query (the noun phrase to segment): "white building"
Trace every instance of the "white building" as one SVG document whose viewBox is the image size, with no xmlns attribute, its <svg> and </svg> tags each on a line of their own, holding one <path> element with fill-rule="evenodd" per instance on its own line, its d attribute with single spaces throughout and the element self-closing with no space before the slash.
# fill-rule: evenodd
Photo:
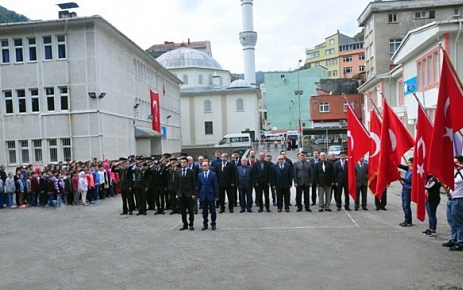
<svg viewBox="0 0 463 290">
<path fill-rule="evenodd" d="M 183 81 L 180 91 L 181 95 L 182 127 L 182 147 L 205 146 L 216 143 L 226 134 L 248 131 L 258 137 L 260 128 L 259 105 L 261 94 L 259 89 L 251 86 L 243 80 L 231 81 L 232 77 L 229 71 L 223 69 L 218 62 L 205 53 L 186 47 L 167 52 L 157 58 L 158 62 Z"/>
<path fill-rule="evenodd" d="M 0 162 L 10 167 L 30 163 L 44 164 L 68 159 L 79 160 L 88 160 L 94 157 L 111 159 L 132 154 L 141 155 L 159 155 L 166 152 L 181 152 L 181 124 L 179 80 L 107 21 L 98 16 L 79 18 L 72 18 L 0 25 L 0 91 L 2 96 L 0 125 L 1 131 Z M 161 132 L 152 131 L 152 123 L 150 91 L 159 94 Z"/>
</svg>

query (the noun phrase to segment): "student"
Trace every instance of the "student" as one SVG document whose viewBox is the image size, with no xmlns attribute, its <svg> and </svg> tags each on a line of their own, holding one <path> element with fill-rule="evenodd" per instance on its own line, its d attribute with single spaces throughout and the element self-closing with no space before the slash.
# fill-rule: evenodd
<svg viewBox="0 0 463 290">
<path fill-rule="evenodd" d="M 86 199 L 88 188 L 87 176 L 86 175 L 84 171 L 81 171 L 79 175 L 78 190 L 80 193 L 82 197 L 82 204 L 83 206 L 87 206 Z"/>
<path fill-rule="evenodd" d="M 8 199 L 7 200 L 7 206 L 11 208 L 16 208 L 13 201 L 14 201 L 14 196 L 16 189 L 15 183 L 12 172 L 9 172 L 6 180 L 5 191 L 7 195 Z"/>
<path fill-rule="evenodd" d="M 25 184 L 24 179 L 22 174 L 18 174 L 18 179 L 16 183 L 16 191 L 18 195 L 19 193 L 19 200 L 20 208 L 23 209 L 27 207 L 24 203 L 25 188 Z"/>
<path fill-rule="evenodd" d="M 426 210 L 428 215 L 429 225 L 428 229 L 422 233 L 426 235 L 432 236 L 436 236 L 438 234 L 436 233 L 437 219 L 436 214 L 437 208 L 440 202 L 440 192 L 441 184 L 437 180 L 437 178 L 433 175 L 429 175 L 426 180 L 425 186 L 426 190 Z"/>
<path fill-rule="evenodd" d="M 58 174 L 58 175 L 54 183 L 56 198 L 56 207 L 60 207 L 61 206 L 61 202 L 64 194 L 64 184 L 63 179 L 61 174 Z"/>
</svg>

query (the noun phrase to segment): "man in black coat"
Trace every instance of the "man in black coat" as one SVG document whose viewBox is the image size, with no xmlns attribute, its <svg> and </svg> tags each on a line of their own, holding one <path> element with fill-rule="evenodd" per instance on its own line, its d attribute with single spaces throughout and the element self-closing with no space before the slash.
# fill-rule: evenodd
<svg viewBox="0 0 463 290">
<path fill-rule="evenodd" d="M 194 221 L 193 202 L 196 198 L 196 176 L 193 170 L 188 168 L 188 160 L 185 156 L 181 160 L 181 169 L 177 171 L 177 196 L 179 208 L 182 216 L 183 227 L 179 230 L 184 230 L 189 228 L 190 230 L 194 230 Z M 189 215 L 189 222 L 187 222 L 186 213 L 187 208 Z"/>
<path fill-rule="evenodd" d="M 331 162 L 327 161 L 327 157 L 325 151 L 320 154 L 320 161 L 315 165 L 314 180 L 314 185 L 318 187 L 319 207 L 320 212 L 326 211 L 331 212 L 330 205 L 332 197 L 331 194 L 331 188 L 334 184 L 334 168 Z"/>
<path fill-rule="evenodd" d="M 235 187 L 236 181 L 236 166 L 228 161 L 228 154 L 224 153 L 221 156 L 222 162 L 217 164 L 215 168 L 219 184 L 219 201 L 220 209 L 219 213 L 223 213 L 225 210 L 225 193 L 227 194 L 228 204 L 229 209 L 230 213 L 233 213 L 233 200 L 234 202 L 232 188 Z"/>
<path fill-rule="evenodd" d="M 266 211 L 271 213 L 270 207 L 269 188 L 272 184 L 273 172 L 272 163 L 265 160 L 265 153 L 260 151 L 259 156 L 259 160 L 255 162 L 254 166 L 252 167 L 253 173 L 254 184 L 256 196 L 257 203 L 259 207 L 258 213 L 263 211 L 263 196 L 264 194 L 265 201 Z"/>
</svg>

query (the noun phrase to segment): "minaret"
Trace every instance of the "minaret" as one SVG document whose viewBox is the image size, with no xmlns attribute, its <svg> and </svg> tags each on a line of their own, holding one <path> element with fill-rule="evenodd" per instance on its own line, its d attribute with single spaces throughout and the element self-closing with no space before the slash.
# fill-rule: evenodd
<svg viewBox="0 0 463 290">
<path fill-rule="evenodd" d="M 256 85 L 255 66 L 255 47 L 257 39 L 257 33 L 253 31 L 253 0 L 241 0 L 242 14 L 242 21 L 243 31 L 239 35 L 240 41 L 242 45 L 243 49 L 244 59 L 244 75 L 245 81 L 252 85 Z"/>
</svg>

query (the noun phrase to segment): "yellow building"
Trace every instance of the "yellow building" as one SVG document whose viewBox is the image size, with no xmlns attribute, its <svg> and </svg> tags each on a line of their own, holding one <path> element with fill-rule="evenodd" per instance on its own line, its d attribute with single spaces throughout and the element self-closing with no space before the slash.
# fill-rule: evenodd
<svg viewBox="0 0 463 290">
<path fill-rule="evenodd" d="M 339 57 L 340 46 L 356 42 L 356 40 L 338 32 L 326 38 L 324 42 L 315 46 L 314 48 L 306 50 L 306 67 L 310 68 L 318 66 L 321 66 L 327 69 L 327 77 L 333 79 L 342 77 L 342 74 L 340 72 L 340 55 Z"/>
</svg>

